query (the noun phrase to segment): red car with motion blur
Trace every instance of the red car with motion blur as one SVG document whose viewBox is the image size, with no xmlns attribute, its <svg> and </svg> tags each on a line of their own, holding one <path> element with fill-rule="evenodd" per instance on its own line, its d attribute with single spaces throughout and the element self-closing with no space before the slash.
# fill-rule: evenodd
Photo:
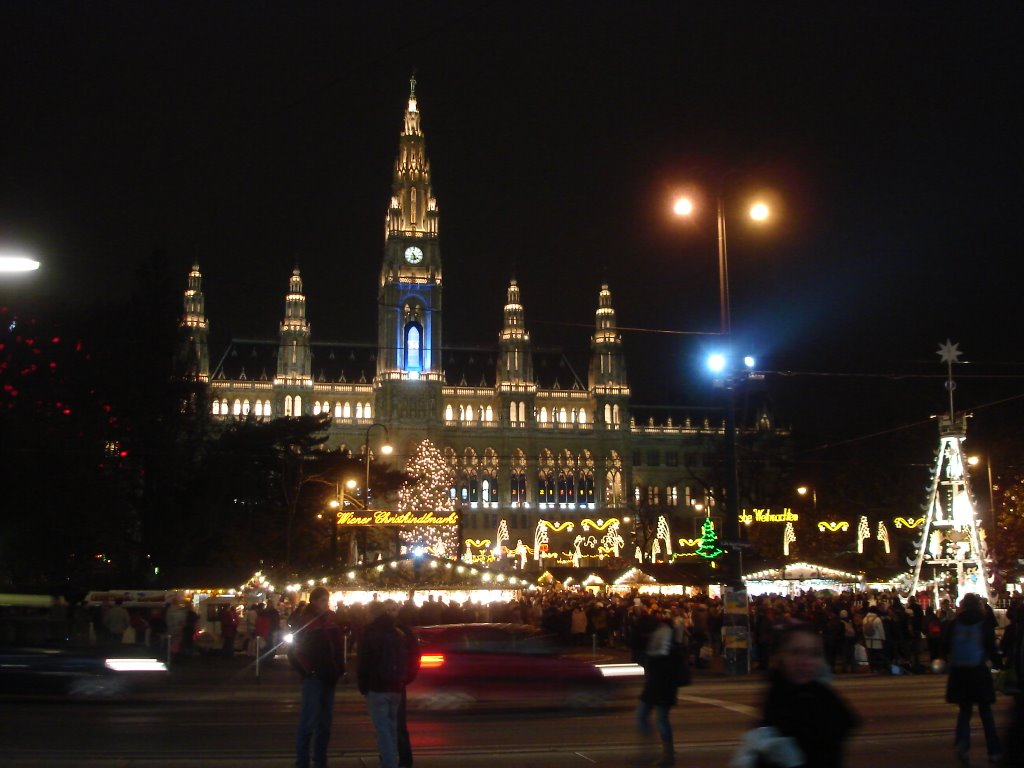
<svg viewBox="0 0 1024 768">
<path fill-rule="evenodd" d="M 420 642 L 421 668 L 417 678 L 407 689 L 409 707 L 423 709 L 462 709 L 481 704 L 498 702 L 506 706 L 523 705 L 580 708 L 599 706 L 611 695 L 608 679 L 601 666 L 583 656 L 565 655 L 553 637 L 527 625 L 494 623 L 466 623 L 412 628 Z"/>
</svg>

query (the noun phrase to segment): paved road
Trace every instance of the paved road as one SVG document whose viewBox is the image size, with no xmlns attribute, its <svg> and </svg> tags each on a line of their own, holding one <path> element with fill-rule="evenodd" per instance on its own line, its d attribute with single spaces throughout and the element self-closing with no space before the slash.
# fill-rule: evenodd
<svg viewBox="0 0 1024 768">
<path fill-rule="evenodd" d="M 0 701 L 0 734 L 5 766 L 103 766 L 107 768 L 150 768 L 188 764 L 221 768 L 283 768 L 291 764 L 291 745 L 298 712 L 297 688 L 284 664 L 264 668 L 259 684 L 246 660 L 233 663 L 201 659 L 175 671 L 172 680 L 156 694 L 122 702 L 96 703 L 46 699 L 9 699 Z M 550 710 L 509 710 L 492 708 L 456 713 L 416 712 L 410 719 L 417 767 L 432 768 L 491 765 L 511 768 L 604 767 L 632 768 L 652 762 L 657 748 L 633 732 L 631 711 L 636 689 L 626 689 L 606 708 L 578 713 Z M 943 702 L 944 677 L 934 676 L 896 677 L 855 676 L 838 678 L 837 687 L 865 719 L 865 726 L 851 742 L 848 764 L 885 768 L 954 764 L 951 745 L 954 710 Z M 765 685 L 757 676 L 738 678 L 700 672 L 693 686 L 684 690 L 673 716 L 680 766 L 726 766 L 742 732 L 752 725 Z M 369 768 L 376 765 L 373 736 L 361 697 L 349 686 L 339 689 L 331 759 L 334 768 Z M 976 733 L 975 764 L 984 765 L 980 730 Z M 1000 702 L 999 714 L 1004 718 L 1007 702 Z"/>
</svg>

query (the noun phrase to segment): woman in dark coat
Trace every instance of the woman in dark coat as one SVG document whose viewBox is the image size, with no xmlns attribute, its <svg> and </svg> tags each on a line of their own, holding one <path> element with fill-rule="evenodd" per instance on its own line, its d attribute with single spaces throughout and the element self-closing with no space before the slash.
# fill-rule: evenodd
<svg viewBox="0 0 1024 768">
<path fill-rule="evenodd" d="M 686 653 L 683 649 L 684 639 L 682 625 L 674 625 L 670 612 L 657 612 L 638 625 L 638 629 L 646 639 L 643 649 L 644 684 L 636 714 L 637 727 L 640 734 L 647 735 L 650 731 L 649 718 L 653 710 L 662 748 L 662 757 L 656 765 L 664 768 L 675 765 L 674 740 L 669 714 L 671 708 L 677 704 L 677 691 L 678 685 L 677 666 L 686 663 Z"/>
<path fill-rule="evenodd" d="M 822 677 L 825 672 L 822 639 L 809 623 L 792 623 L 780 627 L 776 634 L 770 685 L 765 701 L 762 725 L 775 728 L 780 734 L 794 740 L 803 754 L 802 768 L 839 768 L 843 763 L 843 747 L 852 730 L 859 726 L 859 717 Z"/>
<path fill-rule="evenodd" d="M 966 763 L 970 745 L 970 723 L 973 707 L 977 706 L 984 730 L 988 754 L 992 761 L 1002 758 L 1002 750 L 991 708 L 996 699 L 990 661 L 995 658 L 996 648 L 994 633 L 990 624 L 985 621 L 986 615 L 980 599 L 976 594 L 969 593 L 963 597 L 957 617 L 949 626 L 944 637 L 944 648 L 948 669 L 946 701 L 959 707 L 956 725 L 954 747 L 959 758 Z"/>
</svg>

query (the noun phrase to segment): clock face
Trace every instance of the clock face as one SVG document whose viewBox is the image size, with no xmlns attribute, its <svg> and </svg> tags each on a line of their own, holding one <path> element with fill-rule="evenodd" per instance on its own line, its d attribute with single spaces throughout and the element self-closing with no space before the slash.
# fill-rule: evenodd
<svg viewBox="0 0 1024 768">
<path fill-rule="evenodd" d="M 416 246 L 410 246 L 405 251 L 404 256 L 406 261 L 411 264 L 417 264 L 421 262 L 423 258 L 422 250 Z"/>
</svg>

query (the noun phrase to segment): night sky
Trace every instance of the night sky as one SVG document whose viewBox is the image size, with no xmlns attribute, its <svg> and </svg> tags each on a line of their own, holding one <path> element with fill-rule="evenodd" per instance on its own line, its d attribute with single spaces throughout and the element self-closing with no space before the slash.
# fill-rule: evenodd
<svg viewBox="0 0 1024 768">
<path fill-rule="evenodd" d="M 874 374 L 942 375 L 936 345 L 950 337 L 965 353 L 957 404 L 978 409 L 977 422 L 1005 426 L 1020 408 L 982 405 L 1018 394 L 1024 377 L 1016 277 L 1020 248 L 1023 11 L 1018 3 L 968 4 L 958 13 L 937 12 L 934 3 L 734 4 L 705 13 L 694 3 L 74 3 L 0 2 L 0 245 L 29 250 L 45 264 L 33 277 L 2 286 L 4 301 L 90 305 L 127 296 L 139 268 L 160 252 L 159 270 L 182 291 L 192 261 L 202 266 L 215 357 L 229 337 L 275 337 L 291 267 L 302 268 L 314 340 L 373 340 L 385 210 L 411 74 L 414 70 L 440 218 L 445 274 L 445 342 L 494 344 L 510 277 L 518 278 L 534 344 L 586 348 L 601 282 L 610 283 L 621 326 L 662 331 L 715 331 L 719 323 L 713 194 L 726 199 L 735 344 L 768 370 L 829 375 L 767 376 L 783 416 L 813 442 L 837 441 L 929 418 L 945 403 L 941 379 L 886 378 Z M 689 403 L 712 397 L 697 361 L 716 339 L 632 331 L 623 334 L 637 402 Z M 711 193 L 696 222 L 685 224 L 669 215 L 673 193 L 691 182 Z M 740 216 L 740 204 L 751 191 L 769 192 L 776 204 L 771 225 L 754 230 Z"/>
</svg>

